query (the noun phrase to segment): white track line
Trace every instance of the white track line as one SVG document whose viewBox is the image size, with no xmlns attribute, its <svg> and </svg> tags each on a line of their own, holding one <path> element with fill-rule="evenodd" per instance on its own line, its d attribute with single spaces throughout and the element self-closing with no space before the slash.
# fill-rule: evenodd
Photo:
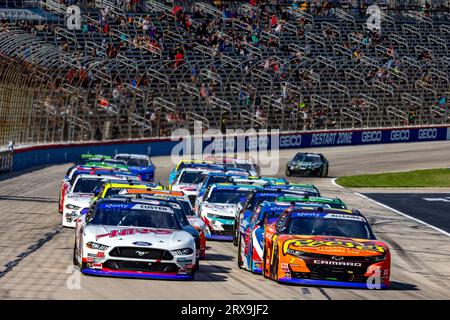
<svg viewBox="0 0 450 320">
<path fill-rule="evenodd" d="M 336 183 L 337 178 L 333 178 L 332 180 L 332 184 L 340 188 L 347 189 L 354 193 L 354 194 L 371 201 L 391 211 L 422 224 L 431 228 L 449 237 L 450 237 L 450 233 L 447 232 L 437 227 L 423 221 L 419 219 L 413 217 L 393 208 L 375 200 L 368 197 L 360 193 L 354 191 L 350 189 L 344 187 Z"/>
</svg>

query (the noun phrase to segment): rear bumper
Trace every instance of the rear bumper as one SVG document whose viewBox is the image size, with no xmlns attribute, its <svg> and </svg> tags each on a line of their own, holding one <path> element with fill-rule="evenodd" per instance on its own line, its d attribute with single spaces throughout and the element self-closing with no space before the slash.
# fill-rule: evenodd
<svg viewBox="0 0 450 320">
<path fill-rule="evenodd" d="M 116 277 L 123 277 L 142 278 L 153 279 L 176 280 L 192 280 L 194 276 L 190 275 L 186 275 L 174 273 L 167 273 L 145 272 L 140 272 L 123 270 L 97 269 L 84 269 L 80 272 L 87 275 L 101 276 Z"/>
<path fill-rule="evenodd" d="M 281 283 L 287 283 L 305 285 L 316 286 L 339 287 L 354 288 L 365 289 L 369 289 L 367 283 L 358 282 L 345 282 L 325 280 L 313 280 L 309 279 L 289 278 L 280 278 L 277 280 Z M 385 289 L 390 287 L 384 284 L 380 284 L 380 289 Z"/>
</svg>

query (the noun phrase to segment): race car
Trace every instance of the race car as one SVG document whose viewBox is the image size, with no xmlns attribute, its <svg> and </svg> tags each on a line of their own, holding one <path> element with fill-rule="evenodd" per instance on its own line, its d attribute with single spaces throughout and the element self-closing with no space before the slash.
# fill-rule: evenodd
<svg viewBox="0 0 450 320">
<path fill-rule="evenodd" d="M 175 179 L 178 175 L 182 169 L 186 168 L 195 167 L 207 167 L 214 164 L 212 161 L 198 160 L 181 160 L 170 173 L 169 178 L 169 188 L 173 183 Z"/>
<path fill-rule="evenodd" d="M 155 167 L 151 160 L 151 159 L 148 155 L 134 154 L 117 154 L 113 159 L 125 161 L 128 168 L 131 172 L 137 174 L 141 177 L 143 181 L 153 181 L 154 177 Z"/>
<path fill-rule="evenodd" d="M 91 160 L 83 165 L 84 167 L 97 168 L 111 169 L 116 171 L 131 172 L 128 167 L 124 162 L 125 161 L 111 159 L 111 160 L 98 160 L 89 159 Z"/>
<path fill-rule="evenodd" d="M 297 208 L 314 207 L 323 206 L 320 204 L 313 204 L 297 202 L 283 202 L 283 198 L 275 200 L 274 202 L 265 201 L 259 204 L 251 216 L 244 219 L 240 222 L 239 238 L 238 243 L 238 267 L 258 274 L 262 274 L 263 243 L 265 226 L 269 223 L 274 222 L 279 216 L 283 212 L 287 209 L 293 207 Z"/>
<path fill-rule="evenodd" d="M 231 168 L 232 167 L 245 170 L 245 171 L 249 172 L 249 175 L 254 176 L 258 176 L 260 173 L 260 169 L 257 163 L 252 159 L 226 158 L 228 157 L 205 157 L 205 160 Z"/>
<path fill-rule="evenodd" d="M 166 279 L 179 279 L 190 280 L 194 279 L 196 258 L 196 248 L 194 238 L 187 232 L 183 230 L 176 217 L 173 209 L 167 202 L 141 199 L 117 198 L 115 199 L 102 199 L 90 208 L 88 213 L 77 219 L 73 257 L 74 264 L 80 268 L 81 273 L 90 275 Z"/>
<path fill-rule="evenodd" d="M 275 199 L 275 201 L 280 202 L 300 203 L 311 204 L 319 204 L 325 207 L 336 209 L 348 209 L 345 203 L 339 198 L 315 197 L 311 197 L 307 194 L 303 195 L 288 194 L 284 194 L 284 195 Z"/>
<path fill-rule="evenodd" d="M 92 198 L 100 189 L 103 184 L 111 180 L 116 180 L 127 181 L 128 177 L 117 175 L 103 175 L 96 173 L 98 174 L 83 174 L 77 175 L 76 179 L 73 185 L 65 196 L 64 201 L 64 205 L 62 219 L 62 225 L 65 227 L 75 228 L 75 221 L 81 214 L 82 210 L 89 208 Z"/>
<path fill-rule="evenodd" d="M 386 244 L 376 239 L 366 218 L 357 211 L 318 208 L 289 209 L 283 212 L 275 223 L 270 224 L 266 227 L 264 235 L 263 266 L 263 273 L 265 277 L 279 282 L 308 285 L 367 288 L 372 279 L 377 278 L 380 284 L 379 288 L 387 288 L 390 284 L 390 251 Z"/>
<path fill-rule="evenodd" d="M 181 192 L 178 192 L 166 190 L 152 190 L 132 189 L 128 189 L 125 193 L 130 195 L 134 194 L 138 194 L 145 197 L 146 196 L 163 199 L 176 199 L 180 204 L 186 216 L 188 222 L 196 229 L 199 234 L 199 246 L 197 246 L 199 250 L 199 255 L 200 259 L 206 259 L 206 226 L 203 220 L 192 210 L 192 206 L 190 201 L 188 197 Z"/>
<path fill-rule="evenodd" d="M 288 196 L 294 196 L 303 197 L 307 195 L 305 192 L 301 191 L 292 190 L 270 189 L 256 189 L 251 192 L 246 201 L 246 202 L 242 204 L 238 204 L 238 211 L 234 221 L 233 230 L 233 243 L 236 247 L 238 244 L 240 225 L 241 221 L 250 217 L 259 204 L 265 201 L 274 201 L 278 198 L 285 195 Z"/>
<path fill-rule="evenodd" d="M 127 182 L 119 180 L 115 181 L 109 181 L 103 184 L 101 188 L 95 194 L 95 196 L 90 203 L 94 203 L 100 199 L 107 198 L 119 194 L 126 194 L 128 189 L 153 190 L 164 190 L 164 187 L 159 184 L 155 182 L 151 182 L 133 181 L 128 180 Z"/>
<path fill-rule="evenodd" d="M 223 240 L 233 240 L 233 226 L 238 208 L 236 204 L 245 202 L 248 196 L 251 192 L 259 187 L 250 185 L 228 184 L 212 184 L 206 191 L 202 200 L 202 204 L 198 210 L 201 217 L 206 225 L 206 239 Z"/>
<path fill-rule="evenodd" d="M 327 177 L 328 173 L 329 165 L 328 161 L 322 154 L 312 153 L 298 153 L 287 163 L 285 175 L 288 176 L 298 175 L 305 176 L 310 176 Z"/>
<path fill-rule="evenodd" d="M 60 186 L 59 198 L 58 205 L 58 212 L 63 213 L 65 194 L 70 188 L 73 184 L 76 179 L 80 174 L 100 175 L 114 175 L 127 177 L 127 179 L 132 180 L 141 181 L 140 177 L 128 172 L 116 171 L 114 169 L 94 168 L 86 167 L 77 165 L 70 168 L 67 172 L 65 177 Z"/>
<path fill-rule="evenodd" d="M 214 172 L 209 172 L 202 182 L 197 188 L 196 198 L 195 202 L 194 211 L 197 212 L 198 208 L 202 202 L 201 200 L 206 190 L 210 185 L 220 183 L 232 183 L 234 178 L 245 178 L 245 175 L 241 175 L 240 173 L 230 172 L 224 171 L 226 172 L 218 172 L 212 171 Z"/>
<path fill-rule="evenodd" d="M 82 154 L 75 162 L 76 165 L 80 165 L 84 164 L 88 162 L 92 159 L 112 159 L 112 157 L 107 155 L 95 154 Z"/>
<path fill-rule="evenodd" d="M 293 191 L 299 191 L 315 197 L 321 197 L 320 192 L 315 185 L 310 184 L 294 183 L 280 183 L 276 182 L 276 183 L 266 185 L 264 189 L 272 190 Z"/>
<path fill-rule="evenodd" d="M 172 184 L 169 190 L 177 191 L 181 191 L 188 196 L 192 204 L 194 205 L 198 186 L 203 182 L 207 175 L 211 172 L 220 172 L 218 171 L 212 171 L 208 169 L 204 168 L 200 168 L 196 167 L 197 168 L 186 168 L 182 169 Z"/>
</svg>

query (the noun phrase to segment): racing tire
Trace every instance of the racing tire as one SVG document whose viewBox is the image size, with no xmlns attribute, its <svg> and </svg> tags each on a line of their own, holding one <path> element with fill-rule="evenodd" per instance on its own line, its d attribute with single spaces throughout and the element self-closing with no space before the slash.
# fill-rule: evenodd
<svg viewBox="0 0 450 320">
<path fill-rule="evenodd" d="M 291 177 L 291 172 L 287 169 L 286 168 L 285 175 L 289 177 L 290 175 Z"/>
<path fill-rule="evenodd" d="M 278 245 L 275 249 L 274 256 L 274 261 L 272 266 L 271 267 L 271 279 L 272 279 L 277 282 L 278 282 L 278 266 L 279 262 L 278 251 Z"/>
<path fill-rule="evenodd" d="M 236 222 L 235 220 L 233 231 L 234 236 L 233 240 L 233 244 L 234 246 L 238 246 L 239 237 L 238 232 L 239 234 L 239 230 L 237 226 L 236 227 Z"/>
<path fill-rule="evenodd" d="M 243 262 L 241 256 L 241 238 L 239 235 L 238 242 L 238 249 L 237 264 L 239 268 L 239 269 L 243 269 Z"/>
<path fill-rule="evenodd" d="M 266 255 L 267 257 L 266 251 L 266 247 L 264 246 L 263 256 L 263 260 L 262 273 L 263 277 L 268 279 L 271 278 L 267 276 L 265 272 L 266 268 Z"/>
<path fill-rule="evenodd" d="M 198 259 L 200 258 L 196 259 L 195 267 L 195 271 L 198 271 L 200 268 L 200 259 Z"/>
<path fill-rule="evenodd" d="M 76 241 L 74 242 L 73 257 L 73 264 L 75 267 L 79 267 L 79 264 L 76 257 Z"/>
<path fill-rule="evenodd" d="M 328 176 L 328 166 L 327 166 L 325 167 L 321 170 L 321 172 L 320 177 L 325 178 Z"/>
</svg>

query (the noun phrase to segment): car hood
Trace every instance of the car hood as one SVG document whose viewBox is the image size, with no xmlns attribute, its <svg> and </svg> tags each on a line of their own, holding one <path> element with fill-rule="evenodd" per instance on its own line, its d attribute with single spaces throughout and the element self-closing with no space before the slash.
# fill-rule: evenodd
<svg viewBox="0 0 450 320">
<path fill-rule="evenodd" d="M 347 238 L 341 237 L 318 236 L 280 235 L 279 240 L 282 244 L 282 250 L 285 255 L 288 249 L 305 252 L 328 255 L 349 256 L 359 256 L 363 257 L 372 256 L 377 256 L 385 254 L 388 250 L 387 245 L 377 240 L 371 240 Z"/>
<path fill-rule="evenodd" d="M 66 195 L 65 200 L 66 202 L 75 203 L 89 204 L 91 200 L 94 195 L 93 193 L 71 193 Z"/>
<path fill-rule="evenodd" d="M 151 243 L 151 247 L 158 248 L 163 248 L 169 250 L 178 249 L 184 246 L 190 246 L 193 240 L 192 236 L 187 232 L 179 230 L 158 229 L 152 228 L 105 226 L 101 225 L 89 225 L 85 227 L 85 236 L 86 242 L 93 241 L 110 246 L 136 246 L 135 242 L 146 242 Z"/>
</svg>

